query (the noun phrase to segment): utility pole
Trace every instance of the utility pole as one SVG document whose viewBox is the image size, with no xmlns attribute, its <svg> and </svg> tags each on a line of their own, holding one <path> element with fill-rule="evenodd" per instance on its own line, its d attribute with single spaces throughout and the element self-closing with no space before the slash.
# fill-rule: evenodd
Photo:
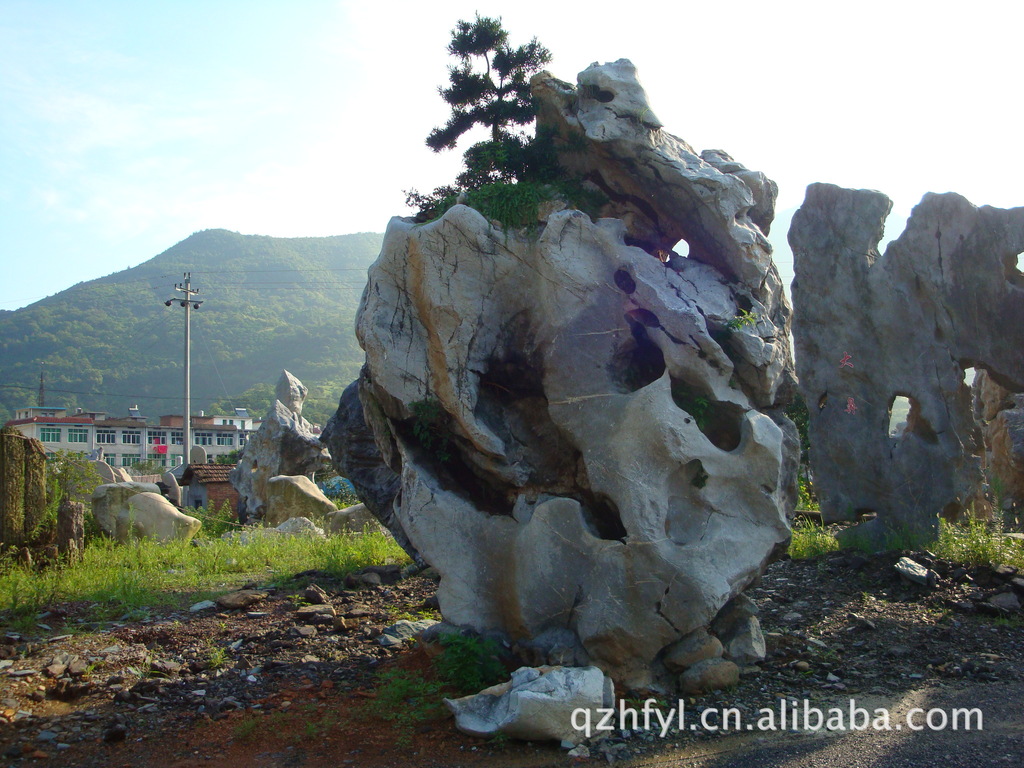
<svg viewBox="0 0 1024 768">
<path fill-rule="evenodd" d="M 175 291 L 184 295 L 184 298 L 174 297 L 164 302 L 168 307 L 177 301 L 185 310 L 184 353 L 184 400 L 183 423 L 183 464 L 188 465 L 192 439 L 191 425 L 190 380 L 190 313 L 192 309 L 198 310 L 203 301 L 191 298 L 200 291 L 191 287 L 191 273 L 187 271 L 184 275 L 184 282 L 175 285 Z"/>
<path fill-rule="evenodd" d="M 37 407 L 45 407 L 45 388 L 44 369 L 41 365 L 40 372 L 39 386 L 37 398 Z"/>
</svg>

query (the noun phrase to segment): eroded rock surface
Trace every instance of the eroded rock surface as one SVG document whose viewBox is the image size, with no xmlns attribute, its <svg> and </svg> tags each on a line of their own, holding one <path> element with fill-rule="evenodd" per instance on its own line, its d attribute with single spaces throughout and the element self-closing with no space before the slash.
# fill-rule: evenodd
<svg viewBox="0 0 1024 768">
<path fill-rule="evenodd" d="M 1016 268 L 1016 257 L 1024 248 L 1024 208 L 1006 210 L 975 206 L 957 194 L 927 194 L 913 212 L 904 232 L 880 255 L 877 249 L 892 202 L 879 192 L 813 184 L 794 220 L 788 236 L 794 252 L 794 332 L 801 389 L 807 402 L 815 486 L 825 521 L 851 520 L 862 512 L 876 512 L 877 520 L 851 530 L 881 541 L 885 533 L 934 532 L 938 515 L 954 518 L 964 513 L 978 495 L 982 479 L 979 460 L 982 446 L 964 373 L 968 367 L 983 368 L 1012 391 L 1024 391 L 1024 281 Z M 907 424 L 890 435 L 890 415 L 898 397 L 908 400 Z"/>
<path fill-rule="evenodd" d="M 981 426 L 985 449 L 985 463 L 993 482 L 993 493 L 1002 502 L 1004 509 L 1024 505 L 1024 394 L 1011 392 L 997 384 L 985 370 L 979 370 L 973 384 L 975 398 L 975 415 Z"/>
<path fill-rule="evenodd" d="M 230 482 L 239 493 L 244 505 L 244 516 L 249 520 L 262 520 L 267 510 L 267 485 L 271 478 L 283 475 L 296 476 L 307 476 L 328 464 L 331 459 L 313 430 L 313 425 L 301 416 L 302 405 L 307 391 L 300 381 L 284 370 L 276 388 L 276 398 L 259 428 L 243 449 L 237 465 L 229 475 Z"/>
<path fill-rule="evenodd" d="M 660 658 L 666 647 L 711 622 L 789 540 L 787 517 L 795 498 L 796 432 L 781 413 L 792 384 L 787 308 L 757 215 L 766 227 L 772 212 L 765 179 L 758 198 L 740 165 L 703 160 L 645 118 L 623 120 L 614 107 L 620 98 L 628 111 L 646 98 L 622 61 L 583 72 L 579 92 L 543 74 L 535 80 L 543 122 L 575 133 L 583 154 L 602 158 L 591 170 L 610 189 L 631 184 L 636 199 L 658 198 L 658 209 L 645 212 L 620 207 L 623 218 L 594 221 L 578 210 L 550 211 L 541 230 L 506 231 L 461 204 L 426 226 L 393 218 L 360 306 L 356 330 L 367 356 L 359 393 L 382 458 L 402 478 L 393 511 L 413 545 L 441 574 L 439 602 L 446 621 L 483 630 L 497 629 L 522 642 L 559 629 L 573 634 L 589 660 L 631 688 L 670 678 Z M 683 232 L 690 239 L 690 257 L 661 262 L 657 248 Z M 603 70 L 623 84 L 609 101 L 584 95 Z"/>
</svg>

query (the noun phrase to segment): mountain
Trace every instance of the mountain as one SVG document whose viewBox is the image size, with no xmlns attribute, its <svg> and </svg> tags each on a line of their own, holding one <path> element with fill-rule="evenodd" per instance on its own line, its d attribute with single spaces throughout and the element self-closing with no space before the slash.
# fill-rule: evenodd
<svg viewBox="0 0 1024 768">
<path fill-rule="evenodd" d="M 356 377 L 363 357 L 354 335 L 354 317 L 370 265 L 380 250 L 382 234 L 367 233 L 315 238 L 283 238 L 243 235 L 223 230 L 200 231 L 141 265 L 75 286 L 19 310 L 0 312 L 0 423 L 12 417 L 15 408 L 36 404 L 41 369 L 45 372 L 46 404 L 126 415 L 128 407 L 137 403 L 146 417 L 182 412 L 185 310 L 177 303 L 165 307 L 165 300 L 182 296 L 173 289 L 190 271 L 192 287 L 200 289 L 201 308 L 192 312 L 192 411 L 246 407 L 259 416 L 266 411 L 281 370 L 286 367 L 311 389 L 304 413 L 311 421 L 325 423 L 346 384 Z"/>
</svg>

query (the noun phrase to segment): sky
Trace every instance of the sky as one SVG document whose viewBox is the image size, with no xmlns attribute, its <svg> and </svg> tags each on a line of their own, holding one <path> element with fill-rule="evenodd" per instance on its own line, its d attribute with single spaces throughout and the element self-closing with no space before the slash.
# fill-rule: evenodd
<svg viewBox="0 0 1024 768">
<path fill-rule="evenodd" d="M 0 290 L 0 309 L 15 309 L 81 282 L 144 262 L 197 231 L 212 228 L 283 237 L 382 232 L 391 216 L 409 215 L 403 189 L 429 190 L 455 178 L 463 149 L 435 155 L 423 143 L 431 128 L 444 123 L 449 112 L 436 90 L 447 81 L 449 36 L 457 20 L 500 15 L 514 45 L 536 36 L 554 55 L 547 69 L 569 82 L 592 62 L 631 58 L 655 112 L 668 130 L 698 149 L 719 148 L 780 183 L 778 211 L 798 207 L 810 182 L 883 190 L 904 217 L 925 192 L 957 191 L 977 205 L 1024 206 L 1020 43 L 1024 6 L 1019 1 L 865 0 L 845 3 L 797 0 L 665 3 L 433 2 L 325 0 L 0 0 L 0 266 L 6 278 Z"/>
</svg>

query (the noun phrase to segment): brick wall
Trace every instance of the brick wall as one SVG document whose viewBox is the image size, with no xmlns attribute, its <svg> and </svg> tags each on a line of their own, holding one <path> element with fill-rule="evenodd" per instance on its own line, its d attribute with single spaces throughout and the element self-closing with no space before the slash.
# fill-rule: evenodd
<svg viewBox="0 0 1024 768">
<path fill-rule="evenodd" d="M 219 510 L 225 501 L 229 502 L 231 510 L 236 511 L 238 506 L 239 498 L 239 494 L 229 482 L 211 482 L 205 484 L 208 499 L 207 508 L 211 510 Z"/>
</svg>

